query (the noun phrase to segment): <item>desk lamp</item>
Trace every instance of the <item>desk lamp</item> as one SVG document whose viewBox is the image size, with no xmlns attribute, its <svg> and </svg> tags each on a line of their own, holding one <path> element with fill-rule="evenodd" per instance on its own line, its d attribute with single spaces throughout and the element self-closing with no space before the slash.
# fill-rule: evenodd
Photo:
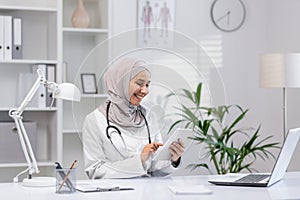
<svg viewBox="0 0 300 200">
<path fill-rule="evenodd" d="M 269 54 L 260 54 L 260 86 L 268 88 L 283 88 L 283 130 L 284 134 L 283 135 L 284 139 L 287 132 L 286 127 L 287 129 L 287 101 L 286 88 L 296 88 L 300 87 L 300 54 L 298 53 L 280 54 L 282 53 L 273 53 Z"/>
<path fill-rule="evenodd" d="M 36 173 L 37 174 L 40 172 L 38 168 L 36 159 L 34 154 L 27 134 L 23 123 L 23 119 L 22 114 L 28 104 L 32 99 L 39 88 L 41 84 L 42 85 L 47 88 L 52 92 L 52 99 L 57 98 L 67 100 L 76 101 L 80 101 L 81 95 L 79 89 L 74 85 L 70 83 L 66 83 L 58 84 L 54 82 L 50 82 L 46 80 L 43 74 L 39 68 L 37 72 L 38 77 L 27 95 L 18 108 L 14 108 L 9 111 L 9 116 L 13 119 L 17 129 L 17 131 L 21 145 L 28 167 L 28 168 L 18 174 L 14 178 L 14 182 L 18 182 L 18 177 L 23 174 L 27 172 L 29 173 L 28 178 L 23 179 L 23 186 L 35 186 L 39 187 L 46 186 L 55 186 L 55 177 L 32 177 L 32 174 Z"/>
</svg>

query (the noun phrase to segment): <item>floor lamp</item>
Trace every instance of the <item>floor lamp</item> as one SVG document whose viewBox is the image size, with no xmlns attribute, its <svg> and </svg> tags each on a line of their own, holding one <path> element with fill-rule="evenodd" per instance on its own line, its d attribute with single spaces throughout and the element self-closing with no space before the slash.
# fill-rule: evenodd
<svg viewBox="0 0 300 200">
<path fill-rule="evenodd" d="M 32 177 L 32 175 L 36 173 L 36 174 L 40 172 L 38 168 L 37 162 L 30 143 L 25 127 L 24 127 L 22 114 L 30 101 L 32 100 L 35 94 L 41 85 L 42 86 L 48 88 L 52 93 L 52 98 L 65 99 L 63 100 L 80 101 L 81 95 L 79 89 L 74 85 L 70 83 L 64 83 L 58 84 L 54 82 L 50 82 L 45 79 L 44 75 L 38 68 L 37 73 L 38 76 L 34 84 L 19 107 L 17 108 L 10 109 L 9 116 L 14 120 L 21 145 L 28 167 L 23 171 L 18 174 L 14 179 L 14 182 L 18 182 L 18 177 L 22 174 L 28 172 L 28 178 L 23 180 L 23 186 L 39 186 L 37 187 L 45 186 L 55 186 L 55 179 L 51 177 Z"/>
<path fill-rule="evenodd" d="M 287 99 L 286 88 L 300 88 L 300 53 L 289 53 L 285 54 L 281 53 L 272 53 L 270 54 L 260 54 L 260 86 L 266 88 L 281 88 L 283 91 L 283 135 L 284 140 L 287 132 Z"/>
</svg>

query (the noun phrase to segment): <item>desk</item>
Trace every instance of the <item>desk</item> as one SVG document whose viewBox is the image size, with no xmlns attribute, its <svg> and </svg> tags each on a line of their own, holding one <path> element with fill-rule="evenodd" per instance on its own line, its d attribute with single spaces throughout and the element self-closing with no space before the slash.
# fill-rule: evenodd
<svg viewBox="0 0 300 200">
<path fill-rule="evenodd" d="M 300 172 L 288 172 L 283 180 L 268 188 L 235 187 L 223 186 L 217 186 L 207 183 L 208 176 L 180 176 L 161 178 L 148 178 L 126 179 L 108 180 L 111 182 L 121 186 L 136 188 L 132 191 L 97 192 L 93 193 L 84 193 L 78 192 L 71 194 L 55 194 L 55 187 L 45 188 L 30 188 L 24 187 L 19 183 L 0 183 L 0 195 L 1 199 L 10 200 L 16 199 L 29 200 L 55 200 L 59 199 L 68 200 L 91 200 L 108 199 L 112 200 L 116 199 L 129 200 L 145 200 L 149 199 L 154 200 L 165 199 L 163 200 L 176 199 L 193 199 L 197 200 L 201 199 L 208 200 L 216 199 L 235 200 L 248 200 L 256 200 L 263 199 L 261 200 L 276 199 L 300 199 Z M 202 184 L 213 190 L 213 193 L 208 195 L 175 195 L 168 189 L 168 185 L 187 185 L 190 184 Z"/>
</svg>

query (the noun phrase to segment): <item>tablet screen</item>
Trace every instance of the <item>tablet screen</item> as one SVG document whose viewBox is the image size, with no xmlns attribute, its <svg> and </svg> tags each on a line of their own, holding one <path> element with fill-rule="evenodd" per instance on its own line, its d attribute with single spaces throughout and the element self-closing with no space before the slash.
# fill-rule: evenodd
<svg viewBox="0 0 300 200">
<path fill-rule="evenodd" d="M 170 160 L 171 156 L 169 149 L 170 144 L 174 141 L 178 141 L 179 137 L 181 139 L 184 144 L 185 148 L 185 153 L 190 146 L 193 142 L 195 140 L 193 140 L 188 137 L 193 137 L 195 136 L 194 132 L 190 129 L 176 129 L 174 132 L 164 144 L 163 146 L 159 148 L 155 154 L 153 156 L 153 161 L 162 160 Z"/>
</svg>

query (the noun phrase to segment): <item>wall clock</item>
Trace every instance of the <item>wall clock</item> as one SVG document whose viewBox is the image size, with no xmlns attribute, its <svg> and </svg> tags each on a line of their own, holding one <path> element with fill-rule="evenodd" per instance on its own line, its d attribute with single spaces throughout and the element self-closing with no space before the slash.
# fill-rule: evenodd
<svg viewBox="0 0 300 200">
<path fill-rule="evenodd" d="M 216 0 L 212 3 L 210 13 L 213 24 L 220 30 L 226 32 L 232 32 L 237 30 L 244 24 L 246 16 L 246 8 L 242 0 Z"/>
</svg>

